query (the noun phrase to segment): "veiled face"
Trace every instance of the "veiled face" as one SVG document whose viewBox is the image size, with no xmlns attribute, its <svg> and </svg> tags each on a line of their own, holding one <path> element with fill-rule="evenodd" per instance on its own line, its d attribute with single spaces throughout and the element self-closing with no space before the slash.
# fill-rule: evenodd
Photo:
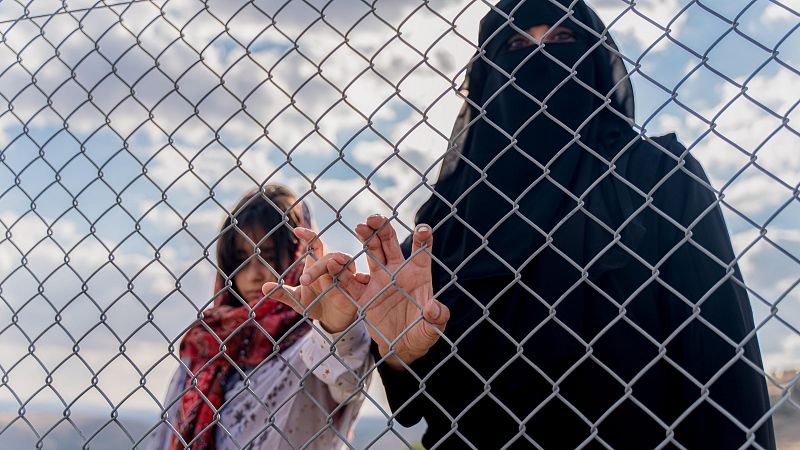
<svg viewBox="0 0 800 450">
<path fill-rule="evenodd" d="M 574 33 L 570 28 L 560 25 L 551 30 L 551 25 L 547 24 L 541 24 L 528 28 L 526 31 L 528 35 L 519 32 L 512 36 L 507 42 L 507 50 L 513 50 L 523 48 L 542 42 L 546 44 L 561 43 L 571 43 L 576 41 Z M 531 36 L 535 40 L 530 40 Z"/>
<path fill-rule="evenodd" d="M 571 136 L 585 120 L 591 112 L 594 101 L 588 90 L 576 80 L 580 80 L 583 84 L 592 86 L 595 80 L 591 58 L 586 58 L 587 44 L 572 28 L 563 25 L 553 26 L 545 23 L 532 26 L 515 33 L 503 42 L 505 48 L 495 48 L 490 57 L 496 66 L 486 72 L 483 86 L 484 100 L 491 99 L 486 105 L 487 117 L 510 135 L 520 137 L 519 133 L 524 129 L 539 135 L 537 147 L 541 144 L 541 137 L 561 134 L 566 126 Z M 548 45 L 544 51 L 538 51 L 539 42 Z M 542 112 L 541 102 L 547 102 L 547 113 Z M 508 86 L 509 74 L 513 74 L 514 80 L 513 85 Z M 537 22 L 527 19 L 525 26 Z M 570 68 L 574 68 L 578 73 L 574 77 Z M 548 121 L 548 130 L 541 128 Z"/>
</svg>

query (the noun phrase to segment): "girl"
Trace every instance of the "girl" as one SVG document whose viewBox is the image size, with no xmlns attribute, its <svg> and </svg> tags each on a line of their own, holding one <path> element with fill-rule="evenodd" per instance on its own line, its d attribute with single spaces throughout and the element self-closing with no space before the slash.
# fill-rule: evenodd
<svg viewBox="0 0 800 450">
<path fill-rule="evenodd" d="M 169 386 L 161 421 L 153 433 L 150 449 L 292 449 L 296 448 L 329 449 L 341 447 L 352 438 L 351 432 L 369 382 L 365 372 L 371 364 L 368 335 L 361 322 L 349 326 L 356 311 L 343 291 L 332 287 L 332 279 L 329 275 L 315 276 L 304 295 L 319 297 L 316 308 L 336 308 L 344 319 L 313 320 L 313 327 L 291 307 L 263 296 L 261 288 L 264 283 L 278 281 L 282 274 L 286 285 L 297 285 L 301 275 L 324 267 L 332 255 L 347 260 L 346 254 L 325 255 L 322 243 L 310 229 L 312 223 L 308 208 L 283 186 L 268 185 L 263 190 L 249 193 L 240 200 L 222 226 L 217 246 L 217 264 L 220 270 L 216 278 L 213 306 L 187 331 L 180 344 L 180 364 Z M 310 242 L 314 255 L 300 261 Z"/>
</svg>

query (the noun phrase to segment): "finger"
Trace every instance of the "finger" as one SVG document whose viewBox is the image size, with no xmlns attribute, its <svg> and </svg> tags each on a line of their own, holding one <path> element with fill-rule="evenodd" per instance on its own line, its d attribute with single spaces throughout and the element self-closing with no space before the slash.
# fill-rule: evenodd
<svg viewBox="0 0 800 450">
<path fill-rule="evenodd" d="M 334 276 L 338 275 L 341 280 L 341 276 L 352 276 L 355 281 L 364 285 L 368 284 L 371 278 L 368 273 L 356 272 L 355 261 L 352 257 L 346 254 L 340 254 L 342 257 L 334 255 L 328 263 L 329 275 Z M 345 274 L 342 270 L 344 265 L 349 273 L 350 274 Z"/>
<path fill-rule="evenodd" d="M 380 214 L 374 214 L 369 216 L 365 222 L 368 226 L 374 230 L 380 229 L 387 220 L 387 218 Z"/>
<path fill-rule="evenodd" d="M 296 227 L 293 231 L 296 237 L 306 242 L 310 247 L 311 252 L 315 260 L 321 259 L 325 253 L 324 244 L 323 242 L 314 231 L 303 227 Z"/>
<path fill-rule="evenodd" d="M 377 230 L 377 234 L 380 239 L 382 248 L 388 264 L 395 264 L 402 263 L 404 259 L 397 236 L 396 232 L 389 219 L 378 216 L 371 216 L 368 220 L 367 225 Z"/>
<path fill-rule="evenodd" d="M 353 299 L 357 299 L 361 294 L 363 290 L 366 286 L 369 280 L 368 275 L 365 280 L 362 274 L 355 273 L 354 265 L 350 256 L 345 254 L 336 254 L 328 260 L 327 267 L 329 275 L 335 276 L 339 283 L 340 287 L 348 292 Z M 361 277 L 356 276 L 361 274 Z"/>
<path fill-rule="evenodd" d="M 330 253 L 326 263 L 326 269 L 328 274 L 333 277 L 338 277 L 340 273 L 347 272 L 353 273 L 354 271 L 351 264 L 352 258 L 346 254 L 337 252 L 337 253 Z"/>
<path fill-rule="evenodd" d="M 365 273 L 358 272 L 354 274 L 354 276 L 355 280 L 360 283 L 365 285 L 369 283 L 370 279 L 371 279 L 369 274 Z"/>
<path fill-rule="evenodd" d="M 341 269 L 344 268 L 348 271 L 352 273 L 356 273 L 355 262 L 352 256 L 346 253 L 339 252 L 331 253 L 331 258 L 336 265 Z"/>
<path fill-rule="evenodd" d="M 423 312 L 424 318 L 443 332 L 450 317 L 450 312 L 448 307 L 435 299 L 431 299 L 423 308 Z"/>
<path fill-rule="evenodd" d="M 411 329 L 409 337 L 410 346 L 418 351 L 424 353 L 436 343 L 444 332 L 445 326 L 450 316 L 450 311 L 445 305 L 432 298 L 423 305 L 422 313 L 425 320 L 418 323 Z"/>
<path fill-rule="evenodd" d="M 414 231 L 412 243 L 412 254 L 415 254 L 412 260 L 414 264 L 420 267 L 431 267 L 431 256 L 433 241 L 433 234 L 430 225 L 424 224 L 418 224 Z M 419 249 L 424 249 L 418 252 Z"/>
<path fill-rule="evenodd" d="M 291 307 L 298 312 L 302 312 L 304 308 L 301 302 L 300 287 L 294 287 L 274 282 L 267 282 L 262 285 L 262 294 L 266 296 L 270 299 L 278 301 Z"/>
<path fill-rule="evenodd" d="M 435 299 L 431 299 L 423 308 L 423 317 L 431 324 L 423 323 L 423 332 L 428 341 L 428 345 L 433 345 L 441 336 L 450 317 L 450 312 L 448 307 Z"/>
<path fill-rule="evenodd" d="M 365 224 L 358 224 L 355 230 L 361 242 L 365 244 L 367 248 L 367 253 L 366 257 L 369 268 L 371 272 L 381 270 L 386 264 L 386 259 L 379 238 L 373 235 L 374 230 Z"/>
<path fill-rule="evenodd" d="M 324 255 L 310 265 L 306 265 L 300 278 L 300 283 L 305 286 L 307 286 L 313 283 L 323 276 L 328 274 L 327 264 L 331 257 L 330 255 Z"/>
</svg>

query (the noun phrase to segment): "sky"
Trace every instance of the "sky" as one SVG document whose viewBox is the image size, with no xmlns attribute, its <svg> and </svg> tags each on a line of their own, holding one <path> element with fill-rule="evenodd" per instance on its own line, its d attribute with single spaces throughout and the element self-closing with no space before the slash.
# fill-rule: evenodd
<svg viewBox="0 0 800 450">
<path fill-rule="evenodd" d="M 36 0 L 29 3 L 0 2 L 0 232 L 0 366 L 5 376 L 0 388 L 0 408 L 13 410 L 26 401 L 29 412 L 72 403 L 75 410 L 155 411 L 176 363 L 172 353 L 181 334 L 212 296 L 214 242 L 227 209 L 245 192 L 267 181 L 285 184 L 308 201 L 327 246 L 356 254 L 362 249 L 351 228 L 370 213 L 396 215 L 402 238 L 413 225 L 413 214 L 430 193 L 461 100 L 455 92 L 475 47 L 479 19 L 490 9 L 487 1 L 409 0 L 208 1 L 170 0 L 121 2 L 91 9 L 93 2 Z M 703 166 L 723 199 L 722 208 L 751 298 L 767 370 L 800 367 L 800 203 L 800 138 L 797 128 L 800 93 L 800 0 L 646 0 L 632 5 L 622 0 L 587 0 L 602 16 L 623 53 L 636 94 L 636 120 L 650 136 L 673 132 Z M 364 414 L 380 414 L 374 405 Z M 367 269 L 362 255 L 358 269 Z"/>
</svg>

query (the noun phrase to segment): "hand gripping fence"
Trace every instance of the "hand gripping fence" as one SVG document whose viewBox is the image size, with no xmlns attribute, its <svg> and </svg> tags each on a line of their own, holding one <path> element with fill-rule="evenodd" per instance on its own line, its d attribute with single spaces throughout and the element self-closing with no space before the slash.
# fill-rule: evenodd
<svg viewBox="0 0 800 450">
<path fill-rule="evenodd" d="M 478 20 L 496 6 L 487 0 L 350 0 L 220 1 L 158 0 L 104 1 L 0 0 L 0 377 L 0 448 L 151 448 L 153 435 L 172 436 L 181 395 L 194 390 L 207 364 L 194 374 L 179 353 L 181 339 L 221 294 L 246 302 L 233 288 L 234 276 L 252 262 L 264 264 L 281 282 L 311 251 L 278 274 L 258 247 L 280 227 L 289 227 L 288 215 L 258 243 L 234 222 L 233 226 L 254 250 L 232 273 L 222 273 L 215 258 L 222 220 L 237 217 L 232 205 L 245 192 L 275 183 L 286 185 L 313 211 L 318 233 L 329 251 L 346 251 L 386 283 L 364 303 L 334 282 L 305 309 L 306 317 L 289 330 L 308 324 L 326 356 L 299 369 L 280 348 L 285 337 L 267 336 L 277 350 L 254 367 L 240 367 L 225 351 L 233 337 L 220 338 L 206 325 L 238 382 L 214 411 L 211 425 L 229 448 L 262 448 L 268 433 L 283 439 L 285 448 L 320 448 L 320 438 L 331 435 L 340 448 L 411 448 L 418 446 L 425 424 L 405 428 L 396 419 L 411 401 L 424 400 L 454 424 L 448 435 L 430 445 L 437 449 L 449 435 L 462 438 L 463 448 L 476 447 L 457 425 L 480 400 L 491 400 L 516 417 L 489 388 L 503 369 L 519 361 L 535 366 L 520 350 L 540 326 L 519 342 L 488 314 L 500 297 L 476 305 L 484 312 L 463 334 L 490 323 L 520 351 L 489 378 L 474 372 L 487 389 L 454 415 L 425 387 L 432 375 L 450 360 L 469 367 L 460 337 L 439 336 L 449 353 L 424 375 L 403 363 L 420 388 L 408 401 L 390 408 L 376 373 L 423 317 L 419 315 L 394 339 L 368 320 L 366 311 L 391 290 L 422 312 L 421 300 L 405 290 L 399 275 L 426 246 L 400 264 L 388 264 L 359 241 L 354 226 L 372 213 L 382 213 L 403 238 L 414 230 L 414 211 L 431 195 L 444 199 L 432 189 L 440 166 L 459 161 L 482 173 L 481 181 L 516 209 L 519 205 L 486 179 L 486 170 L 453 150 L 450 132 L 460 104 L 469 100 L 460 89 L 468 64 L 481 57 L 492 70 L 504 71 L 483 55 L 477 43 Z M 733 340 L 699 314 L 702 308 L 660 279 L 658 267 L 626 248 L 633 258 L 653 272 L 648 282 L 660 283 L 694 311 L 686 322 L 701 322 L 737 353 L 725 367 L 744 362 L 765 379 L 771 403 L 756 426 L 772 420 L 779 448 L 800 447 L 800 138 L 796 126 L 800 96 L 800 4 L 790 0 L 629 2 L 625 0 L 590 0 L 621 48 L 617 50 L 589 28 L 600 44 L 623 60 L 638 98 L 634 131 L 643 137 L 676 130 L 687 151 L 657 187 L 677 172 L 689 175 L 716 199 L 683 233 L 680 244 L 692 245 L 727 271 L 706 296 L 728 279 L 747 290 L 756 326 L 742 341 Z M 361 367 L 336 350 L 345 338 L 330 336 L 308 317 L 310 309 L 335 291 L 357 306 L 357 319 L 342 336 L 362 326 L 390 349 L 383 355 Z M 553 395 L 529 409 L 534 416 L 551 401 L 563 403 L 594 432 L 585 443 L 614 448 L 601 439 L 604 417 L 590 418 L 558 391 L 561 383 L 587 361 L 606 367 L 587 341 L 556 316 L 560 300 L 548 307 L 554 323 L 587 348 L 586 355 L 554 379 L 539 371 L 553 386 Z M 716 207 L 722 209 L 745 283 L 732 276 L 734 270 L 692 238 L 692 227 Z M 647 337 L 659 350 L 652 363 L 665 362 L 696 385 L 701 399 L 750 434 L 743 448 L 762 448 L 749 428 L 712 399 L 708 390 L 725 370 L 702 382 L 668 356 L 668 341 L 657 342 L 625 314 L 630 300 L 608 299 L 620 311 L 617 318 Z M 333 408 L 307 392 L 335 364 L 354 386 Z M 278 419 L 299 398 L 322 419 L 298 446 L 291 436 L 302 425 Z M 280 366 L 292 382 L 282 396 L 266 398 L 256 374 L 271 364 Z M 268 411 L 255 434 L 242 435 L 243 415 L 226 422 L 226 410 L 249 401 Z M 579 132 L 562 124 L 584 150 L 609 165 L 602 177 L 616 177 L 645 200 L 635 214 L 648 208 L 663 216 L 650 195 L 614 172 L 614 163 L 577 140 Z M 480 249 L 503 261 L 488 238 L 509 216 L 483 234 L 460 216 L 457 202 L 447 216 L 481 239 Z M 692 404 L 672 423 L 659 422 L 664 431 L 659 448 L 684 448 L 674 430 L 698 405 Z M 483 105 L 471 104 L 479 113 L 467 125 L 485 121 L 511 142 L 494 160 L 514 149 L 516 139 L 486 117 Z M 765 368 L 743 358 L 743 347 L 758 334 Z M 525 432 L 530 417 L 520 417 L 520 432 L 502 448 L 523 444 L 543 448 Z M 164 399 L 175 371 L 191 381 L 177 398 Z M 683 166 L 689 153 L 702 162 L 711 182 L 699 179 Z M 547 239 L 530 257 L 548 249 L 571 261 L 553 242 L 553 234 L 527 222 Z M 593 218 L 581 199 L 559 185 L 576 204 L 558 226 L 580 211 Z M 561 86 L 573 80 L 607 103 L 607 99 L 567 68 Z M 468 292 L 458 280 L 460 265 L 443 288 Z M 356 422 L 352 431 L 334 424 L 347 414 Z M 513 73 L 495 95 L 517 87 Z M 217 273 L 225 281 L 219 292 L 209 290 Z M 595 219 L 623 247 L 618 231 Z M 638 402 L 630 387 L 618 401 Z M 195 448 L 197 441 L 179 438 L 179 447 Z M 230 335 L 256 323 L 251 308 L 249 319 Z M 582 275 L 578 283 L 589 283 L 586 269 L 573 262 Z M 555 121 L 543 100 L 539 113 Z M 543 45 L 540 53 L 559 64 Z M 611 374 L 624 387 L 633 383 Z M 435 254 L 431 264 L 445 266 Z M 575 12 L 567 5 L 564 20 Z"/>
</svg>

